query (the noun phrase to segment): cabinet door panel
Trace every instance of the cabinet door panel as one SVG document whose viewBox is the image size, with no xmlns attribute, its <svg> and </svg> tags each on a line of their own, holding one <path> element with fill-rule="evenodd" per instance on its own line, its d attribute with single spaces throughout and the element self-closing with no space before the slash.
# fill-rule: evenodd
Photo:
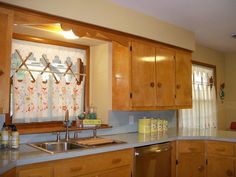
<svg viewBox="0 0 236 177">
<path fill-rule="evenodd" d="M 234 167 L 235 165 L 235 160 L 230 158 L 222 157 L 212 156 L 208 156 L 207 173 L 207 177 L 234 177 L 235 175 Z"/>
<path fill-rule="evenodd" d="M 157 48 L 156 53 L 156 81 L 157 87 L 156 85 L 157 91 L 157 106 L 174 106 L 175 86 L 175 70 L 174 55 L 175 55 L 174 51 L 171 50 L 167 48 Z"/>
<path fill-rule="evenodd" d="M 8 113 L 9 111 L 9 104 L 10 86 L 10 75 L 11 47 L 12 28 L 13 26 L 13 12 L 9 10 L 0 7 L 0 56 L 0 88 L 1 86 L 0 93 L 0 113 Z"/>
<path fill-rule="evenodd" d="M 130 81 L 129 83 L 130 75 L 130 52 L 129 47 L 124 46 L 116 42 L 112 42 L 112 47 L 113 45 L 112 52 L 112 109 L 115 110 L 129 110 L 130 106 Z"/>
<path fill-rule="evenodd" d="M 185 154 L 180 154 L 179 157 L 179 162 L 177 171 L 178 177 L 204 177 L 205 175 L 205 159 L 204 154 L 192 153 L 187 153 Z"/>
<path fill-rule="evenodd" d="M 146 107 L 155 106 L 156 102 L 155 75 L 155 47 L 149 45 L 133 42 L 132 43 L 132 73 L 131 78 L 132 100 L 132 107 Z"/>
<path fill-rule="evenodd" d="M 175 102 L 176 106 L 186 106 L 191 107 L 192 105 L 192 81 L 191 77 L 192 73 L 191 60 L 191 54 L 186 52 L 177 52 L 176 55 L 176 98 Z"/>
</svg>

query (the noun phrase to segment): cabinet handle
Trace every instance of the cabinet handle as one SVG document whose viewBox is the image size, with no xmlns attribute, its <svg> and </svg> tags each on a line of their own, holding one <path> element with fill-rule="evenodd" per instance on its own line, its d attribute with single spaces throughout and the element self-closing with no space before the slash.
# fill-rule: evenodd
<svg viewBox="0 0 236 177">
<path fill-rule="evenodd" d="M 75 172 L 80 171 L 84 168 L 82 167 L 73 167 L 69 170 L 72 172 Z"/>
<path fill-rule="evenodd" d="M 150 85 L 152 87 L 156 86 L 155 85 L 154 82 L 151 82 Z"/>
<path fill-rule="evenodd" d="M 226 172 L 227 176 L 233 176 L 233 172 L 231 170 L 227 170 Z"/>
<path fill-rule="evenodd" d="M 162 85 L 159 81 L 157 85 L 159 89 L 160 87 L 161 89 Z"/>
<path fill-rule="evenodd" d="M 216 148 L 216 151 L 223 152 L 225 151 L 225 148 Z"/>
<path fill-rule="evenodd" d="M 112 164 L 116 164 L 121 162 L 123 160 L 119 158 L 120 159 L 114 159 L 112 160 Z"/>
<path fill-rule="evenodd" d="M 4 74 L 4 73 L 1 69 L 0 72 L 0 76 Z"/>
<path fill-rule="evenodd" d="M 201 172 L 205 171 L 204 170 L 204 166 L 202 165 L 198 167 L 198 171 Z"/>
<path fill-rule="evenodd" d="M 180 83 L 179 85 L 178 83 L 176 86 L 177 89 L 180 89 L 181 87 Z"/>
</svg>

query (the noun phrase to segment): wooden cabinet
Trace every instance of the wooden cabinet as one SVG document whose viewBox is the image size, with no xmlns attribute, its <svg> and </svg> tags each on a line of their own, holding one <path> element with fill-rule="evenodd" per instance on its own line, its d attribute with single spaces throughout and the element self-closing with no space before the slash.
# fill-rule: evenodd
<svg viewBox="0 0 236 177">
<path fill-rule="evenodd" d="M 121 167 L 110 170 L 107 170 L 103 172 L 91 174 L 85 175 L 80 176 L 83 177 L 131 177 L 130 168 L 130 166 L 123 166 L 125 167 Z"/>
<path fill-rule="evenodd" d="M 0 47 L 0 88 L 1 86 L 0 93 L 0 114 L 3 113 L 8 113 L 9 111 L 9 107 L 10 89 L 10 64 L 11 58 L 10 60 L 11 48 L 11 43 L 13 24 L 13 11 L 0 7 Z"/>
<path fill-rule="evenodd" d="M 205 149 L 205 145 L 204 141 L 178 141 L 177 154 L 177 177 L 205 177 L 206 172 L 206 168 Z"/>
<path fill-rule="evenodd" d="M 155 107 L 156 103 L 156 84 L 155 80 L 156 76 L 155 71 L 155 47 L 153 46 L 135 42 L 132 42 L 132 48 L 131 55 L 132 53 L 131 62 L 131 92 L 132 96 L 131 101 L 131 106 L 134 108 L 145 107 Z"/>
<path fill-rule="evenodd" d="M 130 177 L 131 175 L 131 171 L 133 154 L 133 150 L 132 149 L 128 149 L 126 150 L 114 151 L 112 152 L 104 153 L 93 155 L 84 156 L 76 158 L 67 159 L 59 161 L 54 164 L 54 176 L 59 177 L 67 177 L 82 176 L 91 177 L 95 176 L 108 177 L 117 175 L 117 172 L 124 167 L 125 171 L 118 173 L 121 174 L 125 177 Z"/>
<path fill-rule="evenodd" d="M 213 177 L 211 176 L 218 177 L 234 177 L 235 175 L 235 144 L 231 143 L 221 142 L 212 141 L 208 141 L 206 146 L 207 148 L 207 177 Z"/>
<path fill-rule="evenodd" d="M 175 57 L 175 81 L 175 88 L 176 86 L 175 92 L 176 96 L 175 101 L 175 106 L 185 108 L 193 106 L 192 105 L 192 71 L 191 58 L 191 54 L 188 52 L 181 51 L 177 51 Z"/>
<path fill-rule="evenodd" d="M 144 110 L 167 109 L 175 109 L 191 107 L 192 105 L 191 58 L 191 53 L 177 49 L 171 48 L 166 46 L 134 41 L 131 42 L 130 48 L 121 45 L 113 41 L 113 59 L 112 76 L 113 80 L 112 87 L 112 106 L 113 110 Z"/>
<path fill-rule="evenodd" d="M 46 162 L 45 163 L 41 163 L 32 165 L 28 165 L 20 167 L 19 166 L 16 170 L 16 177 L 53 177 L 53 167 L 50 163 Z"/>
</svg>

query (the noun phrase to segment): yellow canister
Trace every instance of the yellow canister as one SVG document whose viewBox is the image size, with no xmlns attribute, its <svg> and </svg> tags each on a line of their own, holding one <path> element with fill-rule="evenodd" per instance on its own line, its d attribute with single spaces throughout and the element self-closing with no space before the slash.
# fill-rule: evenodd
<svg viewBox="0 0 236 177">
<path fill-rule="evenodd" d="M 160 119 L 158 119 L 157 122 L 157 126 L 158 132 L 164 131 L 163 130 L 163 121 Z"/>
<path fill-rule="evenodd" d="M 140 119 L 139 118 L 138 125 L 138 132 L 141 133 L 150 133 L 151 131 L 151 119 L 145 117 Z"/>
<path fill-rule="evenodd" d="M 153 118 L 151 118 L 151 133 L 155 133 L 158 132 L 157 121 L 157 119 Z"/>
</svg>

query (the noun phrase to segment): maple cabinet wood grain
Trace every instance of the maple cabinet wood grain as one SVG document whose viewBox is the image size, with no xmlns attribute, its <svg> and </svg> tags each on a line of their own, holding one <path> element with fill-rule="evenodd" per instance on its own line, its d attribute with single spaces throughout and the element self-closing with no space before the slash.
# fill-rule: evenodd
<svg viewBox="0 0 236 177">
<path fill-rule="evenodd" d="M 132 107 L 151 107 L 156 105 L 156 85 L 155 81 L 156 77 L 155 72 L 155 47 L 153 46 L 140 43 L 136 42 L 132 42 L 132 50 L 131 55 L 132 53 L 131 61 L 132 59 L 131 69 L 132 73 L 131 78 L 131 83 L 132 97 L 131 101 Z"/>
<path fill-rule="evenodd" d="M 0 7 L 0 56 L 0 87 L 1 85 L 0 94 L 0 114 L 3 113 L 9 113 L 9 107 L 10 89 L 10 64 L 11 58 L 10 60 L 11 54 L 11 44 L 13 25 L 13 11 Z"/>
<path fill-rule="evenodd" d="M 177 168 L 177 177 L 205 177 L 206 173 L 206 168 L 205 149 L 205 142 L 203 141 L 178 141 L 177 154 L 177 161 L 178 159 Z"/>
<path fill-rule="evenodd" d="M 191 58 L 191 54 L 188 52 L 178 51 L 176 52 L 175 61 L 175 75 L 176 73 L 175 80 L 175 84 L 176 88 L 175 91 L 176 95 L 175 104 L 177 107 L 182 107 L 182 108 L 186 107 L 187 108 L 191 108 L 192 104 L 192 75 Z"/>
<path fill-rule="evenodd" d="M 54 164 L 54 176 L 57 177 L 69 177 L 80 176 L 84 175 L 91 176 L 98 174 L 104 174 L 109 170 L 119 168 L 124 166 L 128 166 L 130 170 L 126 169 L 127 175 L 131 175 L 131 171 L 133 156 L 133 150 L 131 149 L 127 149 L 125 150 L 115 151 L 104 153 L 97 154 L 93 155 L 83 156 L 76 158 L 67 159 L 59 161 Z"/>
<path fill-rule="evenodd" d="M 218 177 L 234 177 L 235 175 L 235 167 L 236 163 L 235 161 L 236 159 L 235 154 L 235 150 L 236 146 L 235 143 L 224 142 L 214 141 L 208 141 L 206 145 L 207 153 L 207 177 L 213 177 L 211 176 Z"/>
<path fill-rule="evenodd" d="M 141 41 L 132 41 L 130 44 L 130 48 L 113 42 L 113 66 L 112 68 L 113 72 L 112 79 L 113 77 L 112 90 L 112 106 L 113 110 L 150 110 L 171 109 L 190 108 L 192 105 L 191 58 L 191 53 L 162 45 L 158 45 Z"/>
</svg>

